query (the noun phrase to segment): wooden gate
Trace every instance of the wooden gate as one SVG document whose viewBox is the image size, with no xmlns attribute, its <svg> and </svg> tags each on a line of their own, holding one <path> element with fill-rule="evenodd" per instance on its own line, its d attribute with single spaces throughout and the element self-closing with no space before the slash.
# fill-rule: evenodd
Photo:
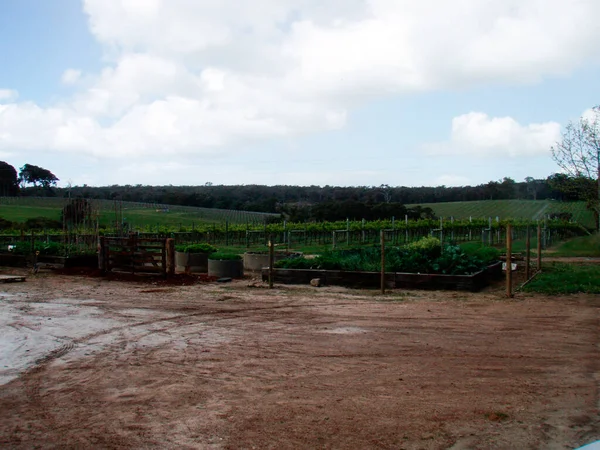
<svg viewBox="0 0 600 450">
<path fill-rule="evenodd" d="M 175 266 L 174 239 L 141 239 L 134 235 L 127 237 L 103 237 L 99 239 L 100 244 L 99 255 L 99 267 L 103 272 L 118 271 L 133 273 L 149 273 L 162 274 L 166 276 L 174 274 Z"/>
</svg>

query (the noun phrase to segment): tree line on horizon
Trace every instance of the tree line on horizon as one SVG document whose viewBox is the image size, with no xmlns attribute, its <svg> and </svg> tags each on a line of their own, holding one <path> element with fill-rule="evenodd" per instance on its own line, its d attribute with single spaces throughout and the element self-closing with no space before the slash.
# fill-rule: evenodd
<svg viewBox="0 0 600 450">
<path fill-rule="evenodd" d="M 580 177 L 557 173 L 543 179 L 528 177 L 520 183 L 508 177 L 475 186 L 459 186 L 413 187 L 381 185 L 377 186 L 316 186 L 214 185 L 210 183 L 197 186 L 154 186 L 142 185 L 82 186 L 56 187 L 57 177 L 47 169 L 27 164 L 18 172 L 7 163 L 0 161 L 0 195 L 5 196 L 33 196 L 111 200 L 262 212 L 279 214 L 293 222 L 343 220 L 347 218 L 373 220 L 407 216 L 411 219 L 434 218 L 434 212 L 429 208 L 406 206 L 428 203 L 486 200 L 543 200 L 552 199 L 562 201 L 586 200 L 595 189 L 595 181 L 587 177 Z"/>
<path fill-rule="evenodd" d="M 49 170 L 26 163 L 17 175 L 16 168 L 0 160 L 0 196 L 53 196 L 73 198 L 116 200 L 274 213 L 279 213 L 293 221 L 400 217 L 406 214 L 426 218 L 434 213 L 429 208 L 408 208 L 404 205 L 463 201 L 528 199 L 535 200 L 552 199 L 566 201 L 583 200 L 595 216 L 596 228 L 600 230 L 600 106 L 594 106 L 589 114 L 569 123 L 561 134 L 561 140 L 551 147 L 552 158 L 563 171 L 542 179 L 528 177 L 520 183 L 509 177 L 479 185 L 454 187 L 442 186 L 431 187 L 379 186 L 314 186 L 214 185 L 210 182 L 200 186 L 172 186 L 120 185 L 93 187 L 87 185 L 62 188 L 53 187 L 59 179 Z"/>
<path fill-rule="evenodd" d="M 31 196 L 99 199 L 213 208 L 243 210 L 274 213 L 287 212 L 311 206 L 336 202 L 355 202 L 372 205 L 398 204 L 407 205 L 460 201 L 524 199 L 537 200 L 552 199 L 566 201 L 581 200 L 584 192 L 593 186 L 594 181 L 584 177 L 577 177 L 556 173 L 542 180 L 528 177 L 520 183 L 508 177 L 499 180 L 473 186 L 428 186 L 414 187 L 382 185 L 378 186 L 302 186 L 280 185 L 271 186 L 261 185 L 215 185 L 211 183 L 194 186 L 156 186 L 142 185 L 80 186 L 56 187 L 57 177 L 47 169 L 27 164 L 22 167 L 19 173 L 8 163 L 0 161 L 0 196 Z"/>
</svg>

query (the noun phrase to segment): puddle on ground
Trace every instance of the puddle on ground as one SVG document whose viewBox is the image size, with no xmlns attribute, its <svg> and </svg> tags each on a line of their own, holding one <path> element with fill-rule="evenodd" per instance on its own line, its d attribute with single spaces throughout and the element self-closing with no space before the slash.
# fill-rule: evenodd
<svg viewBox="0 0 600 450">
<path fill-rule="evenodd" d="M 319 330 L 324 333 L 335 334 L 361 334 L 369 332 L 368 330 L 358 327 L 346 326 L 348 327 L 338 327 L 331 329 Z"/>
</svg>

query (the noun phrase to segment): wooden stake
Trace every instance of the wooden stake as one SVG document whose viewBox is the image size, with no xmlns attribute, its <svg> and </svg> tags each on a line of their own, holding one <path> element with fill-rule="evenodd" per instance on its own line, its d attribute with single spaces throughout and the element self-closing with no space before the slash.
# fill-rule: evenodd
<svg viewBox="0 0 600 450">
<path fill-rule="evenodd" d="M 531 247 L 530 230 L 529 225 L 526 230 L 526 276 L 526 280 L 529 280 L 530 276 L 530 265 Z"/>
<path fill-rule="evenodd" d="M 506 231 L 506 291 L 507 297 L 511 298 L 513 297 L 512 288 L 512 229 L 511 224 L 507 224 Z"/>
<path fill-rule="evenodd" d="M 172 277 L 175 273 L 175 241 L 172 237 L 166 240 L 167 262 L 167 274 Z"/>
<path fill-rule="evenodd" d="M 541 272 L 542 254 L 542 249 L 541 230 L 541 226 L 542 225 L 538 224 L 537 233 L 537 270 Z"/>
<path fill-rule="evenodd" d="M 385 294 L 385 234 L 384 230 L 380 231 L 381 253 L 381 271 L 380 280 L 381 290 L 381 294 Z"/>
<path fill-rule="evenodd" d="M 274 245 L 272 241 L 272 235 L 271 237 L 270 235 L 268 244 L 269 248 L 269 278 L 268 276 L 269 282 L 269 289 L 273 289 L 273 285 L 274 259 Z"/>
<path fill-rule="evenodd" d="M 100 236 L 98 240 L 98 268 L 102 271 L 103 275 L 107 270 L 106 264 L 105 241 L 105 237 L 101 236 Z"/>
</svg>

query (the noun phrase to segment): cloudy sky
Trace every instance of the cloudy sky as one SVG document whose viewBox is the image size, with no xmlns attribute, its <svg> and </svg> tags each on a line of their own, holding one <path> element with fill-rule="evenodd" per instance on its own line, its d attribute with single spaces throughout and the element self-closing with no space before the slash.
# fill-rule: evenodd
<svg viewBox="0 0 600 450">
<path fill-rule="evenodd" d="M 549 147 L 559 138 L 561 127 L 600 101 L 600 26 L 600 0 L 147 0 L 0 0 L 0 158 L 18 167 L 27 162 L 53 170 L 63 184 L 213 184 L 448 185 L 476 184 L 509 176 L 519 181 L 528 176 L 545 177 L 559 170 L 550 158 Z"/>
</svg>

